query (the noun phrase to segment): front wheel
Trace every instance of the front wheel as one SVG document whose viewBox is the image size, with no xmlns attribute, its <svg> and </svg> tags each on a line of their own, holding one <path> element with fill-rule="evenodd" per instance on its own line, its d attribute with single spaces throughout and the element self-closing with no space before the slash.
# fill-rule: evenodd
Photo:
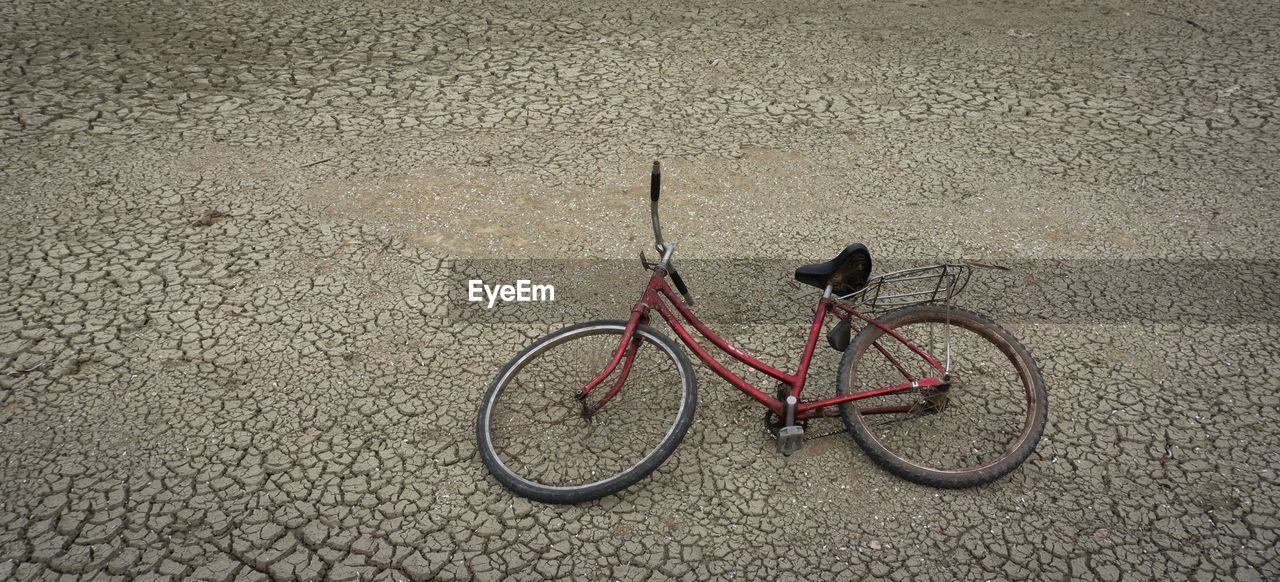
<svg viewBox="0 0 1280 582">
<path fill-rule="evenodd" d="M 1047 420 L 1047 396 L 1041 374 L 1031 355 L 1014 337 L 988 318 L 967 310 L 936 305 L 918 305 L 895 310 L 878 319 L 881 324 L 911 342 L 944 365 L 950 359 L 951 383 L 941 388 L 919 388 L 890 395 L 858 400 L 841 405 L 840 414 L 856 442 L 877 463 L 898 476 L 927 486 L 957 488 L 985 484 L 1006 475 L 1029 457 L 1040 438 Z M 868 325 L 855 337 L 841 361 L 837 382 L 837 395 L 903 384 L 912 380 L 942 375 L 923 359 L 878 326 Z"/>
<path fill-rule="evenodd" d="M 534 500 L 551 503 L 576 503 L 597 499 L 622 490 L 649 475 L 672 454 L 692 423 L 696 401 L 696 377 L 686 356 L 675 343 L 647 325 L 637 325 L 630 347 L 635 351 L 624 385 L 597 410 L 593 410 L 609 393 L 626 366 L 625 358 L 605 381 L 592 390 L 585 401 L 578 399 L 579 391 L 606 368 L 620 345 L 627 321 L 596 321 L 567 327 L 535 341 L 503 367 L 484 394 L 477 418 L 477 441 L 482 460 L 494 477 L 511 491 Z"/>
</svg>

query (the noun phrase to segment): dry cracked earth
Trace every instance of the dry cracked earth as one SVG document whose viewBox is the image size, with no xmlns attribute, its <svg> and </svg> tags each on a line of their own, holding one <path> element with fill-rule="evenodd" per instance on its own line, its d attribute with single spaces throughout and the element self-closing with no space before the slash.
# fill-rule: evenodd
<svg viewBox="0 0 1280 582">
<path fill-rule="evenodd" d="M 219 2 L 15 0 L 0 4 L 0 503 L 0 579 L 710 579 L 1280 579 L 1280 394 L 1274 260 L 1280 236 L 1280 16 L 1270 2 L 564 2 Z M 1273 266 L 1238 286 L 1267 291 L 1220 321 L 1210 300 L 1186 317 L 1160 317 L 1181 295 L 1175 285 L 1143 312 L 1106 316 L 1112 297 L 1088 295 L 1066 271 L 1042 281 L 1101 317 L 1021 317 L 1009 322 L 1042 364 L 1052 404 L 1045 439 L 1023 468 L 993 485 L 959 492 L 922 488 L 883 473 L 845 437 L 821 438 L 790 459 L 776 455 L 753 405 L 701 368 L 701 408 L 684 446 L 648 481 L 600 502 L 564 507 L 532 504 L 510 494 L 485 473 L 472 439 L 478 398 L 497 368 L 534 337 L 570 322 L 556 306 L 521 305 L 518 317 L 491 320 L 448 298 L 464 291 L 457 265 L 480 259 L 629 259 L 648 244 L 644 173 L 654 157 L 667 161 L 666 221 L 696 295 L 754 301 L 717 259 L 824 260 L 855 239 L 884 259 L 1101 260 L 1163 268 L 1237 260 Z M 721 324 L 726 334 L 779 365 L 794 365 L 805 324 L 746 317 Z M 821 349 L 811 384 L 822 393 L 833 385 L 835 352 Z M 966 307 L 1018 312 L 1013 293 Z M 607 284 L 638 290 L 644 275 L 637 268 Z M 625 299 L 593 316 L 624 317 Z M 561 282 L 564 306 L 581 290 Z M 760 280 L 785 280 L 785 266 Z"/>
</svg>

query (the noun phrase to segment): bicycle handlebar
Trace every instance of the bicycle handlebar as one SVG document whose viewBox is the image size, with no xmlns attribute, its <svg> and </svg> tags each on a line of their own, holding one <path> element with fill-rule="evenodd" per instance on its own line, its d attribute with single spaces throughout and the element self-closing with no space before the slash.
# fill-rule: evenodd
<svg viewBox="0 0 1280 582">
<path fill-rule="evenodd" d="M 660 196 L 661 176 L 661 171 L 660 162 L 654 161 L 651 172 L 651 185 L 650 192 L 651 202 L 658 202 Z"/>
<path fill-rule="evenodd" d="M 661 167 L 660 162 L 654 161 L 651 172 L 650 190 L 651 210 L 651 217 L 655 238 L 657 251 L 663 252 L 667 250 L 662 236 L 658 210 L 658 202 L 660 197 L 661 183 Z M 693 305 L 693 299 L 687 286 L 673 265 L 667 263 L 667 270 L 678 291 L 682 294 L 689 305 Z"/>
<path fill-rule="evenodd" d="M 693 301 L 689 289 L 677 271 L 673 267 L 669 273 L 678 291 L 684 296 L 686 301 L 689 305 L 693 305 Z"/>
<path fill-rule="evenodd" d="M 660 162 L 654 161 L 651 172 L 650 196 L 651 202 L 651 220 L 654 232 L 657 247 L 662 247 L 663 243 L 658 211 L 658 202 L 660 197 L 661 179 L 661 169 Z M 661 252 L 661 248 L 657 249 Z"/>
</svg>

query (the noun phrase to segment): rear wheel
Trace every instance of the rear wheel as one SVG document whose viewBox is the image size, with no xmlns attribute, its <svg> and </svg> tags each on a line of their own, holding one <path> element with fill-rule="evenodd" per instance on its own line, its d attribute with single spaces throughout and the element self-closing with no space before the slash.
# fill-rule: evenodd
<svg viewBox="0 0 1280 582">
<path fill-rule="evenodd" d="M 1041 436 L 1047 419 L 1047 396 L 1039 370 L 1030 354 L 1013 336 L 986 317 L 960 308 L 923 304 L 892 311 L 877 320 L 944 364 L 950 346 L 951 383 L 946 388 L 924 388 L 842 404 L 841 415 L 856 442 L 879 464 L 894 474 L 924 485 L 952 488 L 967 487 L 992 482 L 1013 470 L 1031 454 Z M 911 380 L 941 375 L 936 369 L 880 328 L 869 324 L 855 337 L 841 362 L 837 383 L 837 395 L 902 384 Z"/>
<path fill-rule="evenodd" d="M 527 498 L 550 503 L 575 503 L 596 499 L 620 491 L 649 475 L 672 454 L 692 423 L 696 400 L 696 379 L 686 355 L 671 340 L 646 325 L 637 326 L 633 342 L 639 342 L 625 384 L 597 411 L 588 413 L 577 393 L 607 366 L 616 351 L 626 327 L 626 321 L 597 321 L 567 327 L 541 338 L 514 357 L 498 374 L 484 395 L 477 419 L 477 440 L 482 460 L 502 485 Z M 608 378 L 591 391 L 585 403 L 587 407 L 601 403 L 623 371 L 625 358 Z"/>
</svg>

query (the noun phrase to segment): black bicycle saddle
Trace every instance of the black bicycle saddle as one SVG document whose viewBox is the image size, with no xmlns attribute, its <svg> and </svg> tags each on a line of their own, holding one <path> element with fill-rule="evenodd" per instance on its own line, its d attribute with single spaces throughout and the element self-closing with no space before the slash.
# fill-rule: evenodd
<svg viewBox="0 0 1280 582">
<path fill-rule="evenodd" d="M 796 269 L 794 274 L 796 281 L 822 289 L 830 283 L 836 296 L 843 296 L 857 291 L 866 285 L 871 273 L 872 265 L 870 253 L 863 244 L 855 243 L 847 246 L 840 254 L 830 261 L 802 266 Z"/>
</svg>

